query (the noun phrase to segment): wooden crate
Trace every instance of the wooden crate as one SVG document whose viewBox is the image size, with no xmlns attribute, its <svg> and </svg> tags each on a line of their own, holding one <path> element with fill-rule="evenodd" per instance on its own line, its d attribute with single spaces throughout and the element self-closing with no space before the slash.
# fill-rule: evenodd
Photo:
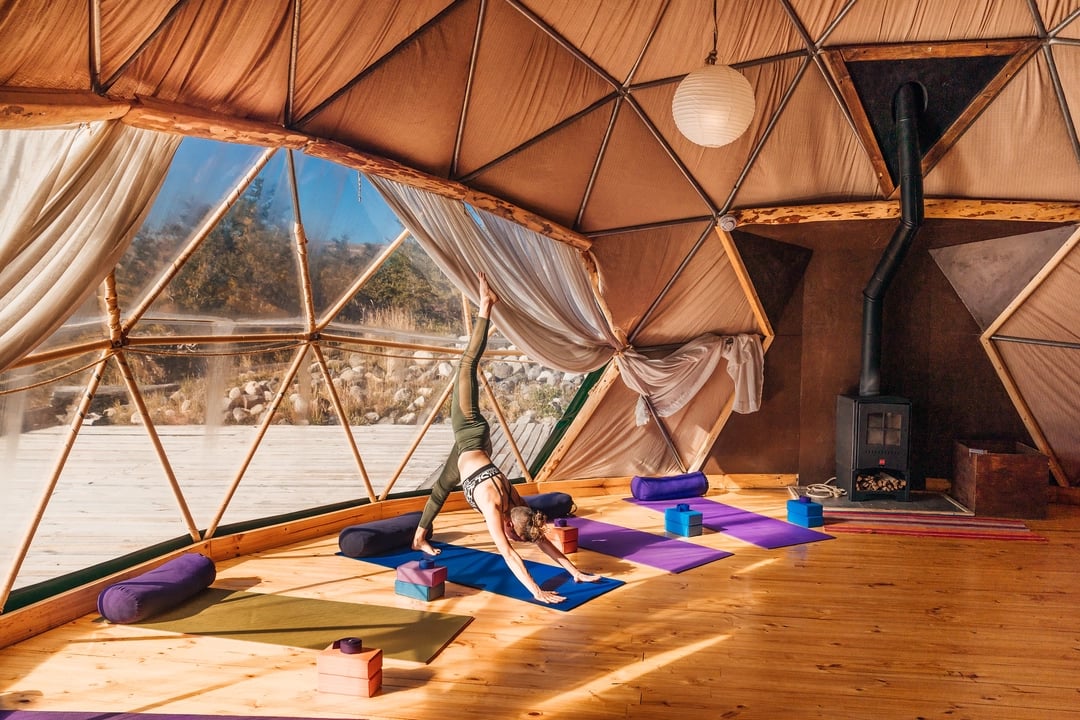
<svg viewBox="0 0 1080 720">
<path fill-rule="evenodd" d="M 978 515 L 986 516 L 1037 519 L 1046 518 L 1049 489 L 1049 465 L 1047 456 L 1021 442 L 1001 440 L 965 440 L 955 442 L 954 459 L 954 479 L 950 493 L 957 501 Z"/>
</svg>

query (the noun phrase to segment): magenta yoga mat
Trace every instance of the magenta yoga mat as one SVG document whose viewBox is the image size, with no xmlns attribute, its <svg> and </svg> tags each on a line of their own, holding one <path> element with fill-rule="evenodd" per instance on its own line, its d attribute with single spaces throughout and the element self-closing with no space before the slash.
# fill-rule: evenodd
<svg viewBox="0 0 1080 720">
<path fill-rule="evenodd" d="M 661 512 L 679 504 L 688 504 L 692 510 L 702 512 L 702 526 L 710 530 L 726 534 L 762 548 L 770 549 L 825 540 L 834 538 L 828 534 L 701 497 L 659 501 L 647 501 L 625 498 L 629 502 Z"/>
</svg>

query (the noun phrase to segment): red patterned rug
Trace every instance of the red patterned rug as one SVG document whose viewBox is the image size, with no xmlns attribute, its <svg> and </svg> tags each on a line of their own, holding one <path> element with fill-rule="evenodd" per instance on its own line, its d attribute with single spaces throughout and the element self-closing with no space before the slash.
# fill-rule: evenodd
<svg viewBox="0 0 1080 720">
<path fill-rule="evenodd" d="M 1023 520 L 952 515 L 931 515 L 919 513 L 861 512 L 844 512 L 826 508 L 824 512 L 825 528 L 829 533 L 874 534 L 947 538 L 1047 542 L 1045 538 L 1032 531 Z"/>
</svg>

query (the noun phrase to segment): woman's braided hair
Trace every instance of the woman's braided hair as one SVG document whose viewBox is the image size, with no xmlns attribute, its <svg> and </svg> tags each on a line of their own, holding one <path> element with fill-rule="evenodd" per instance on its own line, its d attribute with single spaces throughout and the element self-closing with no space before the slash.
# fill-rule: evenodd
<svg viewBox="0 0 1080 720">
<path fill-rule="evenodd" d="M 510 519 L 514 532 L 525 542 L 535 543 L 543 537 L 547 520 L 546 516 L 542 511 L 533 509 L 527 506 L 516 506 L 510 510 Z"/>
</svg>

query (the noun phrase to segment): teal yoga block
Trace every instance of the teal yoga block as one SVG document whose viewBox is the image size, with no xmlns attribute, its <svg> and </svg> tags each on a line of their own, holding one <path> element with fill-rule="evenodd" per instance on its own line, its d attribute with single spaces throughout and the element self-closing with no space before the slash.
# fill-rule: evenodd
<svg viewBox="0 0 1080 720">
<path fill-rule="evenodd" d="M 445 583 L 441 582 L 435 585 L 431 586 L 424 585 L 401 580 L 395 580 L 395 592 L 399 595 L 425 601 L 430 601 L 443 596 L 445 591 Z"/>
<path fill-rule="evenodd" d="M 820 503 L 815 502 L 804 496 L 797 499 L 792 499 L 787 501 L 787 513 L 789 522 L 805 527 L 814 527 L 823 526 L 823 509 Z"/>
</svg>

